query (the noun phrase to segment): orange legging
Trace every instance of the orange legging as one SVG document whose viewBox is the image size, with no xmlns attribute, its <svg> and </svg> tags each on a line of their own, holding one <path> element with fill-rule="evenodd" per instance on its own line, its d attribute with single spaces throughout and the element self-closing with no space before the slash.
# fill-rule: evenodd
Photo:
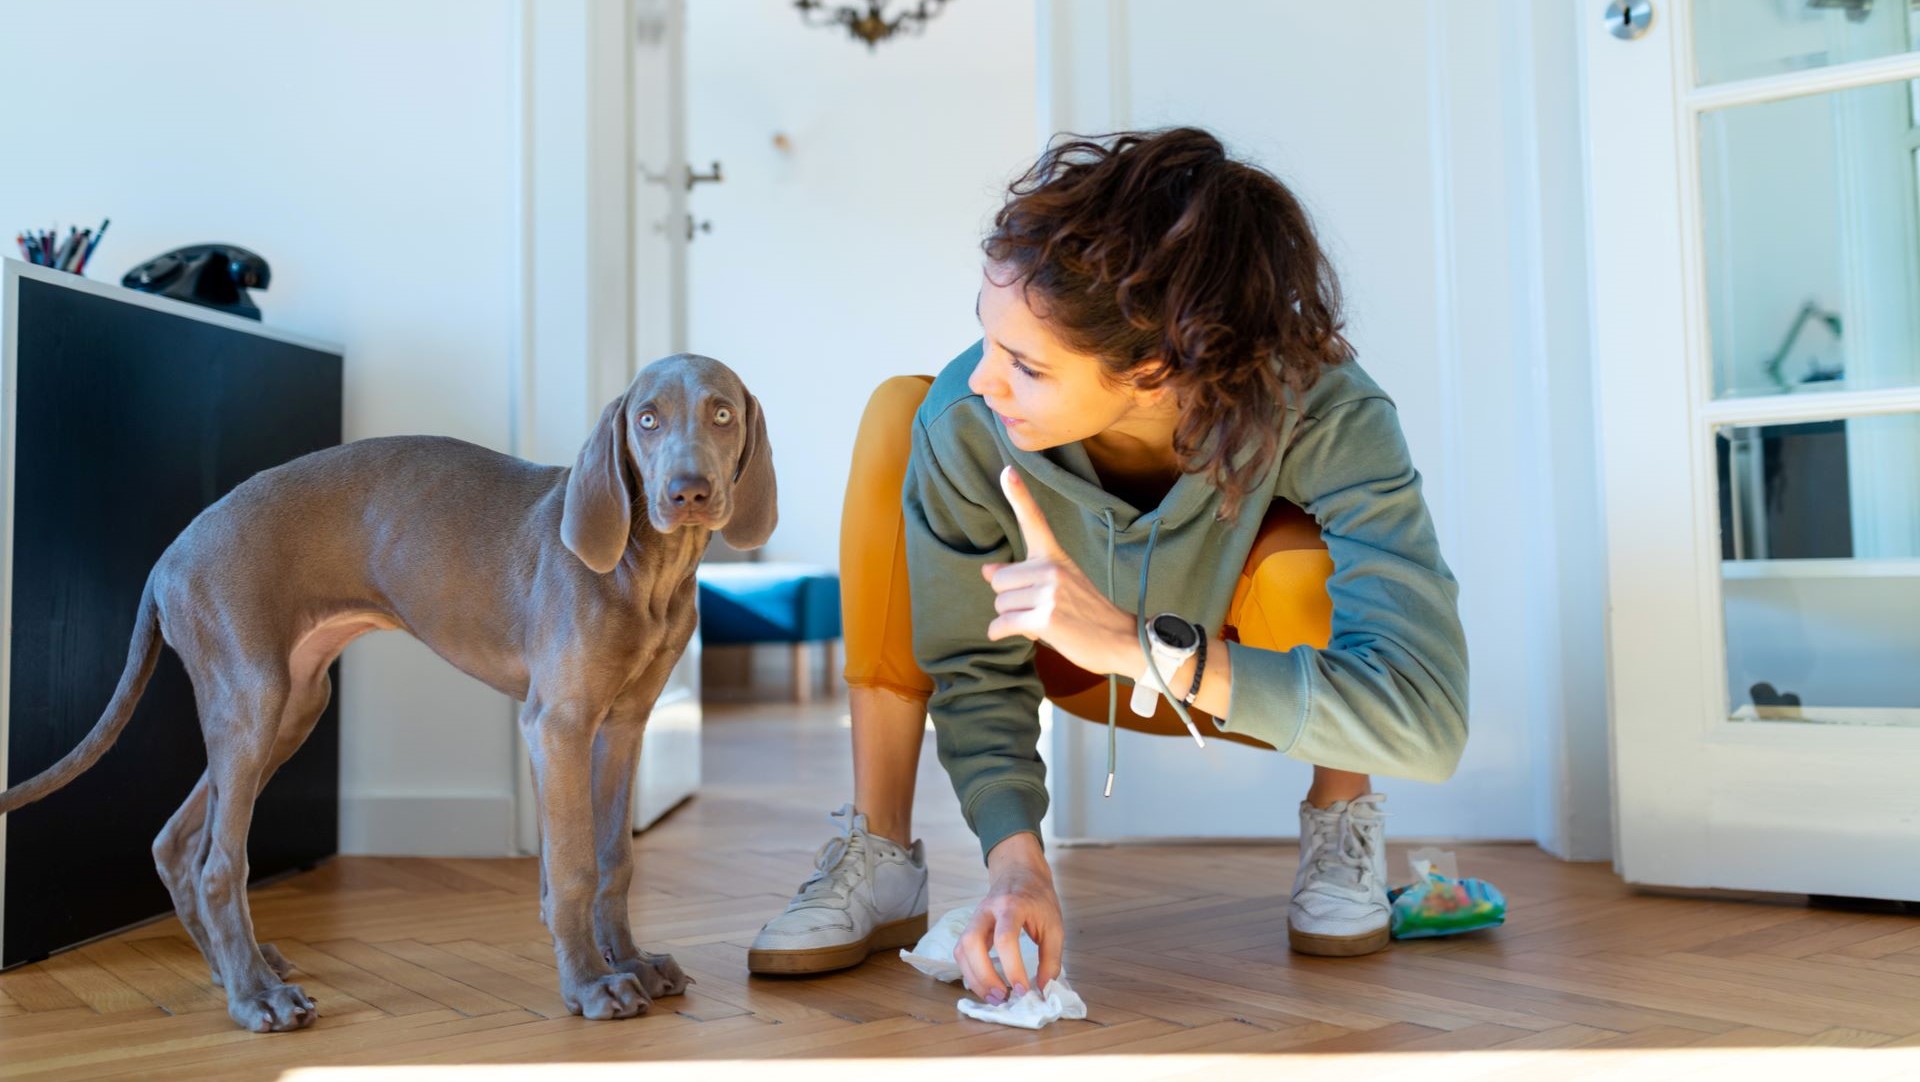
<svg viewBox="0 0 1920 1082">
<path fill-rule="evenodd" d="M 898 376 L 887 379 L 873 392 L 857 433 L 843 512 L 840 559 L 842 610 L 846 655 L 844 678 L 849 687 L 882 687 L 909 698 L 928 699 L 935 687 L 914 658 L 905 535 L 901 496 L 910 451 L 912 419 L 934 380 L 932 376 Z M 1303 643 L 1324 647 L 1330 635 L 1331 602 L 1324 585 L 1334 569 L 1316 521 L 1287 499 L 1273 499 L 1236 587 L 1222 632 L 1225 638 L 1263 649 L 1286 650 Z M 1080 669 L 1043 643 L 1036 643 L 1035 667 L 1047 698 L 1076 717 L 1105 720 L 1108 700 L 1105 677 Z M 1188 734 L 1175 711 L 1162 699 L 1153 717 L 1141 718 L 1128 708 L 1128 693 L 1121 691 L 1116 724 L 1121 728 L 1185 738 Z M 1205 734 L 1270 750 L 1269 744 L 1238 733 L 1219 731 L 1207 713 L 1191 707 L 1188 711 Z"/>
</svg>

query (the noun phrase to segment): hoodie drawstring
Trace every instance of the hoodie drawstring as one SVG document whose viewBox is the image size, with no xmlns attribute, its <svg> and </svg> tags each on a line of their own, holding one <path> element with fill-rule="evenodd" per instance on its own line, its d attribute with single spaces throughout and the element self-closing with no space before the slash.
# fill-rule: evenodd
<svg viewBox="0 0 1920 1082">
<path fill-rule="evenodd" d="M 1117 714 L 1117 674 L 1109 673 L 1109 703 L 1107 765 L 1107 777 L 1103 797 L 1110 797 L 1115 773 L 1116 722 Z M 1112 508 L 1105 508 L 1103 514 L 1107 529 L 1107 593 L 1110 599 L 1114 596 L 1115 574 L 1115 533 Z"/>
<path fill-rule="evenodd" d="M 1166 674 L 1162 674 L 1152 656 L 1144 613 L 1145 601 L 1148 590 L 1151 562 L 1161 523 L 1157 519 L 1152 526 L 1143 560 L 1135 613 L 1138 639 L 1145 665 L 1144 675 L 1150 673 L 1158 688 L 1191 731 L 1195 727 L 1185 705 L 1167 686 Z M 1107 779 L 1103 797 L 1110 797 L 1115 774 L 1117 705 L 1117 674 L 1109 674 L 1109 699 Z M 1108 532 L 1108 596 L 1114 597 L 1114 527 L 1112 509 L 1103 509 Z"/>
</svg>

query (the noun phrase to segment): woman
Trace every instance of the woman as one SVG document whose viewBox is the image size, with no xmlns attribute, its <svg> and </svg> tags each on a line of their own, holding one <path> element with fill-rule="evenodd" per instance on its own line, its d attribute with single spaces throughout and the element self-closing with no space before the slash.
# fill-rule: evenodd
<svg viewBox="0 0 1920 1082">
<path fill-rule="evenodd" d="M 1456 595 L 1389 397 L 1360 369 L 1341 333 L 1338 286 L 1297 200 L 1270 173 L 1231 159 L 1211 134 L 1185 128 L 1055 144 L 1013 187 L 982 246 L 986 257 L 977 310 L 985 337 L 934 377 L 897 377 L 880 386 L 861 424 L 843 522 L 842 581 L 856 786 L 808 881 L 752 944 L 754 972 L 814 973 L 857 963 L 874 950 L 913 944 L 927 927 L 925 852 L 909 828 L 923 718 L 932 716 L 938 753 L 984 854 L 991 886 L 955 952 L 969 990 L 996 1004 L 1058 975 L 1065 927 L 1038 831 L 1047 803 L 1036 710 L 1042 694 L 1083 717 L 1107 703 L 1109 795 L 1113 794 L 1115 724 L 1192 739 L 1211 736 L 1277 749 L 1316 765 L 1300 814 L 1301 859 L 1289 904 L 1290 943 L 1302 952 L 1353 956 L 1385 946 L 1389 924 L 1380 805 L 1371 772 L 1438 781 L 1451 776 L 1464 746 L 1467 660 Z M 1159 693 L 1144 718 L 1120 703 L 1121 678 Z M 1028 974 L 1015 947 L 1023 927 L 1041 947 L 1038 969 Z M 986 956 L 996 946 L 1008 972 L 1002 982 Z"/>
</svg>

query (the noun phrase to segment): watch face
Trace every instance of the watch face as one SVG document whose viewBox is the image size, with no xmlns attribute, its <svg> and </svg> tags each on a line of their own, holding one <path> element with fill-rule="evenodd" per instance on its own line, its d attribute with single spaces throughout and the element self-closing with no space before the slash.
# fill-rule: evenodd
<svg viewBox="0 0 1920 1082">
<path fill-rule="evenodd" d="M 1164 613 L 1156 616 L 1151 623 L 1150 630 L 1156 639 L 1177 650 L 1195 649 L 1198 644 L 1198 637 L 1192 624 L 1175 614 Z"/>
</svg>

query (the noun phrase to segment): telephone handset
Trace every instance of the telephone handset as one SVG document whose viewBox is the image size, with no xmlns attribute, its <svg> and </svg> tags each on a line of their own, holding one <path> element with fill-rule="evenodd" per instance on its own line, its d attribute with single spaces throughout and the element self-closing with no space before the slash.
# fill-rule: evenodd
<svg viewBox="0 0 1920 1082">
<path fill-rule="evenodd" d="M 231 244 L 200 244 L 172 250 L 132 269 L 122 279 L 123 286 L 207 306 L 258 321 L 262 315 L 247 293 L 248 288 L 267 289 L 271 274 L 266 260 L 252 252 Z"/>
</svg>

